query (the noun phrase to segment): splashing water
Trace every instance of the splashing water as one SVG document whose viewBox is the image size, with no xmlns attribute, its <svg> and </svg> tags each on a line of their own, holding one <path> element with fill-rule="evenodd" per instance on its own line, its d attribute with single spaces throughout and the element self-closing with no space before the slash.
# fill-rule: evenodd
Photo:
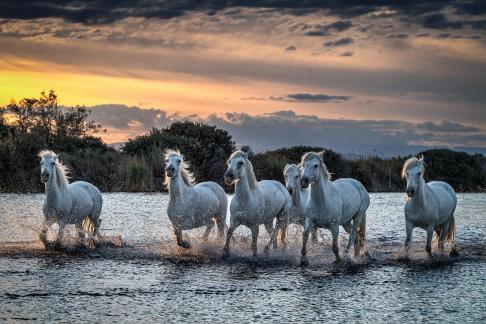
<svg viewBox="0 0 486 324">
<path fill-rule="evenodd" d="M 250 248 L 250 231 L 243 227 L 238 229 L 231 247 L 232 256 L 229 261 L 221 261 L 222 242 L 218 240 L 214 229 L 208 242 L 201 241 L 204 228 L 184 233 L 193 246 L 189 251 L 176 246 L 169 220 L 166 214 L 167 196 L 160 194 L 138 194 L 114 193 L 104 195 L 101 234 L 111 239 L 121 235 L 126 245 L 107 244 L 93 251 L 76 249 L 61 251 L 45 250 L 37 238 L 41 228 L 43 195 L 0 194 L 0 214 L 3 224 L 0 230 L 0 320 L 98 320 L 201 321 L 329 320 L 364 321 L 368 320 L 393 321 L 458 320 L 467 318 L 473 321 L 481 320 L 485 314 L 486 240 L 486 225 L 483 218 L 486 207 L 486 194 L 460 194 L 457 213 L 457 244 L 461 250 L 458 258 L 436 258 L 428 260 L 424 251 L 425 233 L 419 230 L 414 231 L 413 255 L 410 260 L 402 260 L 402 248 L 404 237 L 403 194 L 372 194 L 367 227 L 367 249 L 370 255 L 344 264 L 334 264 L 330 244 L 330 232 L 320 229 L 318 245 L 309 243 L 310 268 L 299 268 L 301 227 L 290 226 L 288 250 L 271 251 L 267 259 L 262 251 L 268 237 L 262 227 L 259 239 L 259 258 L 252 260 Z M 76 246 L 75 231 L 70 227 L 66 246 Z M 348 238 L 344 233 L 340 239 L 341 253 Z M 49 239 L 55 239 L 56 227 L 49 232 Z"/>
</svg>

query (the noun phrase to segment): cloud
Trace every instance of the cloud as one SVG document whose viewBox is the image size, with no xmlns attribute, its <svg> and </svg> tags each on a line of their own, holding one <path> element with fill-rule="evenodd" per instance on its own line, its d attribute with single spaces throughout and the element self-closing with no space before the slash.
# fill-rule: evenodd
<svg viewBox="0 0 486 324">
<path fill-rule="evenodd" d="M 340 56 L 345 57 L 350 57 L 354 55 L 354 52 L 350 51 L 348 51 L 341 53 Z"/>
<path fill-rule="evenodd" d="M 295 51 L 297 50 L 296 46 L 292 46 L 294 45 L 290 46 L 289 46 L 285 48 L 285 51 L 288 52 Z"/>
<path fill-rule="evenodd" d="M 417 124 L 418 129 L 429 131 L 442 132 L 449 132 L 470 133 L 479 132 L 480 130 L 479 128 L 465 125 L 456 122 L 446 121 L 448 120 L 444 120 L 437 122 L 429 122 L 421 123 Z"/>
<path fill-rule="evenodd" d="M 354 42 L 353 38 L 349 37 L 345 37 L 347 38 L 342 38 L 337 40 L 325 42 L 323 45 L 325 47 L 331 47 L 346 46 L 353 43 Z"/>
<path fill-rule="evenodd" d="M 406 33 L 391 33 L 393 34 L 389 34 L 385 36 L 385 38 L 396 39 L 403 39 L 408 38 L 409 35 Z"/>
<path fill-rule="evenodd" d="M 324 36 L 329 35 L 335 32 L 341 32 L 347 30 L 353 26 L 350 20 L 342 20 L 341 21 L 337 21 L 327 24 L 321 25 L 323 24 L 310 24 L 302 23 L 295 25 L 290 30 L 297 31 L 303 35 L 310 36 Z"/>
<path fill-rule="evenodd" d="M 121 129 L 129 129 L 137 131 L 147 131 L 154 127 L 161 128 L 159 127 L 164 127 L 172 121 L 168 116 L 166 111 L 159 109 L 142 109 L 138 107 L 130 107 L 119 104 L 107 104 L 105 105 L 97 105 L 89 108 L 91 111 L 90 118 L 101 124 L 105 127 Z"/>
<path fill-rule="evenodd" d="M 415 123 L 392 120 L 373 120 L 327 119 L 311 115 L 297 114 L 292 110 L 279 111 L 257 115 L 233 112 L 222 115 L 213 114 L 206 117 L 178 114 L 169 115 L 166 111 L 159 109 L 143 109 L 121 105 L 101 105 L 92 107 L 91 118 L 107 127 L 111 136 L 119 141 L 147 132 L 153 127 L 165 127 L 174 121 L 189 120 L 207 123 L 229 131 L 238 145 L 248 144 L 258 151 L 298 145 L 324 146 L 345 153 L 364 153 L 377 152 L 389 155 L 416 153 L 420 150 L 433 147 L 447 147 L 476 152 L 486 153 L 486 139 L 485 130 L 459 123 L 450 121 Z M 116 137 L 117 132 L 126 137 Z"/>
<path fill-rule="evenodd" d="M 334 102 L 338 102 L 350 100 L 352 96 L 333 95 L 321 94 L 299 93 L 289 94 L 283 97 L 275 97 L 273 96 L 268 99 L 276 101 L 293 102 L 316 103 Z"/>
</svg>

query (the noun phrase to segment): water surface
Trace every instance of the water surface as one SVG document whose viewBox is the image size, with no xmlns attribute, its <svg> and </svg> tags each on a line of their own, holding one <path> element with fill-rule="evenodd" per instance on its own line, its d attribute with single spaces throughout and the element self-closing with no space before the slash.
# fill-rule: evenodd
<svg viewBox="0 0 486 324">
<path fill-rule="evenodd" d="M 403 194 L 372 194 L 368 218 L 367 238 L 370 257 L 336 265 L 330 250 L 330 233 L 321 229 L 318 246 L 309 245 L 309 268 L 299 267 L 300 227 L 290 228 L 290 248 L 286 251 L 272 251 L 269 257 L 259 256 L 257 260 L 251 259 L 249 230 L 243 227 L 237 230 L 230 260 L 221 261 L 222 243 L 213 235 L 210 242 L 201 242 L 202 229 L 185 232 L 194 247 L 189 252 L 176 248 L 166 212 L 167 196 L 162 194 L 142 194 L 112 193 L 103 195 L 102 234 L 109 236 L 121 235 L 126 243 L 125 247 L 105 247 L 92 252 L 80 250 L 69 252 L 45 251 L 37 240 L 42 220 L 41 210 L 43 195 L 0 194 L 0 218 L 3 224 L 0 228 L 0 320 L 139 321 L 137 320 L 176 322 L 180 321 L 243 322 L 260 321 L 279 322 L 283 320 L 348 322 L 361 321 L 414 321 L 478 322 L 486 320 L 486 221 L 486 194 L 460 194 L 457 211 L 457 244 L 461 250 L 459 258 L 436 258 L 429 260 L 424 253 L 425 233 L 417 228 L 414 232 L 414 256 L 408 261 L 401 259 L 404 237 Z M 260 237 L 259 252 L 267 239 L 262 228 Z M 341 245 L 345 244 L 347 236 L 342 234 Z"/>
</svg>

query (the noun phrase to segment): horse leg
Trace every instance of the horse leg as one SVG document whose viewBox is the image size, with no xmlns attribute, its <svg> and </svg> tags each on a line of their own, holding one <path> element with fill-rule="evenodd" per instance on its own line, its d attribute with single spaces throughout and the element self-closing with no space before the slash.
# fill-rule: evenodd
<svg viewBox="0 0 486 324">
<path fill-rule="evenodd" d="M 64 236 L 65 226 L 67 226 L 63 223 L 59 223 L 58 225 L 59 225 L 58 233 L 56 238 L 55 245 L 58 249 L 59 248 L 62 246 L 62 241 Z"/>
<path fill-rule="evenodd" d="M 338 244 L 339 232 L 339 225 L 334 225 L 331 229 L 332 238 L 333 242 L 332 243 L 332 249 L 336 259 L 336 263 L 340 262 L 341 260 L 341 259 L 339 255 L 339 248 Z"/>
<path fill-rule="evenodd" d="M 174 233 L 176 237 L 177 243 L 177 245 L 185 249 L 189 249 L 191 247 L 189 242 L 183 240 L 182 237 L 182 231 L 180 228 L 176 227 L 174 227 Z"/>
<path fill-rule="evenodd" d="M 433 226 L 429 226 L 431 227 L 427 228 L 427 237 L 426 250 L 430 258 L 431 256 L 432 258 L 432 249 L 431 247 L 434 230 L 434 228 Z"/>
<path fill-rule="evenodd" d="M 41 232 L 39 235 L 39 238 L 40 240 L 43 244 L 45 247 L 47 244 L 47 238 L 48 224 L 46 220 L 44 219 Z"/>
<path fill-rule="evenodd" d="M 203 235 L 203 241 L 207 241 L 210 233 L 214 225 L 214 221 L 211 219 L 209 223 L 208 222 L 207 227 L 204 234 Z"/>
<path fill-rule="evenodd" d="M 272 223 L 268 223 L 264 224 L 266 230 L 270 237 L 270 241 L 269 242 L 265 248 L 265 254 L 268 254 L 270 246 L 273 244 L 274 249 L 277 249 L 277 229 L 274 228 Z"/>
<path fill-rule="evenodd" d="M 226 260 L 229 256 L 229 245 L 234 231 L 238 225 L 234 224 L 230 224 L 230 226 L 227 232 L 225 245 L 224 245 L 222 258 Z M 234 226 L 235 225 L 237 226 Z"/>
<path fill-rule="evenodd" d="M 279 225 L 280 231 L 280 238 L 283 250 L 287 248 L 286 235 L 288 227 L 288 220 L 286 220 L 280 227 Z"/>
<path fill-rule="evenodd" d="M 307 243 L 309 236 L 309 232 L 311 231 L 307 228 L 305 228 L 303 232 L 302 246 L 301 253 L 301 258 L 300 265 L 303 266 L 308 266 L 309 262 L 308 263 L 307 252 Z"/>
<path fill-rule="evenodd" d="M 349 240 L 346 248 L 345 251 L 346 256 L 349 256 L 349 252 L 351 248 L 355 241 L 357 233 L 358 225 L 359 223 L 356 218 L 356 220 L 353 220 L 352 224 L 349 225 L 351 225 L 348 234 L 349 232 Z"/>
<path fill-rule="evenodd" d="M 317 245 L 318 243 L 318 229 L 317 227 L 315 228 L 314 229 L 311 234 L 311 241 L 312 243 Z"/>
<path fill-rule="evenodd" d="M 257 242 L 259 231 L 259 225 L 256 225 L 251 228 L 252 237 L 251 250 L 252 248 L 253 257 L 256 258 L 257 256 Z"/>
<path fill-rule="evenodd" d="M 450 223 L 450 221 L 448 221 L 443 225 L 442 226 L 439 237 L 438 238 L 438 247 L 440 251 L 441 254 L 445 254 L 444 243 L 447 236 L 447 233 L 449 229 Z"/>
<path fill-rule="evenodd" d="M 406 234 L 405 249 L 404 251 L 405 257 L 408 257 L 410 248 L 411 246 L 412 234 L 414 226 L 411 222 L 407 221 L 406 222 Z"/>
<path fill-rule="evenodd" d="M 82 222 L 80 222 L 75 224 L 75 228 L 77 232 L 78 236 L 79 239 L 83 239 L 85 237 L 85 233 L 83 229 L 83 226 Z"/>
</svg>

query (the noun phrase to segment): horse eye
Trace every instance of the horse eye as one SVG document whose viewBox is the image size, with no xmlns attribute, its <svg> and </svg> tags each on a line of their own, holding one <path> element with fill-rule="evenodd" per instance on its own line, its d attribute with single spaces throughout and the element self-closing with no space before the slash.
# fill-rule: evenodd
<svg viewBox="0 0 486 324">
<path fill-rule="evenodd" d="M 243 162 L 241 161 L 238 162 L 238 167 L 241 167 L 243 164 Z"/>
<path fill-rule="evenodd" d="M 299 177 L 297 175 L 293 178 L 297 179 Z"/>
<path fill-rule="evenodd" d="M 177 160 L 177 163 L 180 164 L 181 162 L 181 160 Z"/>
<path fill-rule="evenodd" d="M 319 165 L 314 165 L 314 168 L 317 168 L 318 166 Z"/>
</svg>

